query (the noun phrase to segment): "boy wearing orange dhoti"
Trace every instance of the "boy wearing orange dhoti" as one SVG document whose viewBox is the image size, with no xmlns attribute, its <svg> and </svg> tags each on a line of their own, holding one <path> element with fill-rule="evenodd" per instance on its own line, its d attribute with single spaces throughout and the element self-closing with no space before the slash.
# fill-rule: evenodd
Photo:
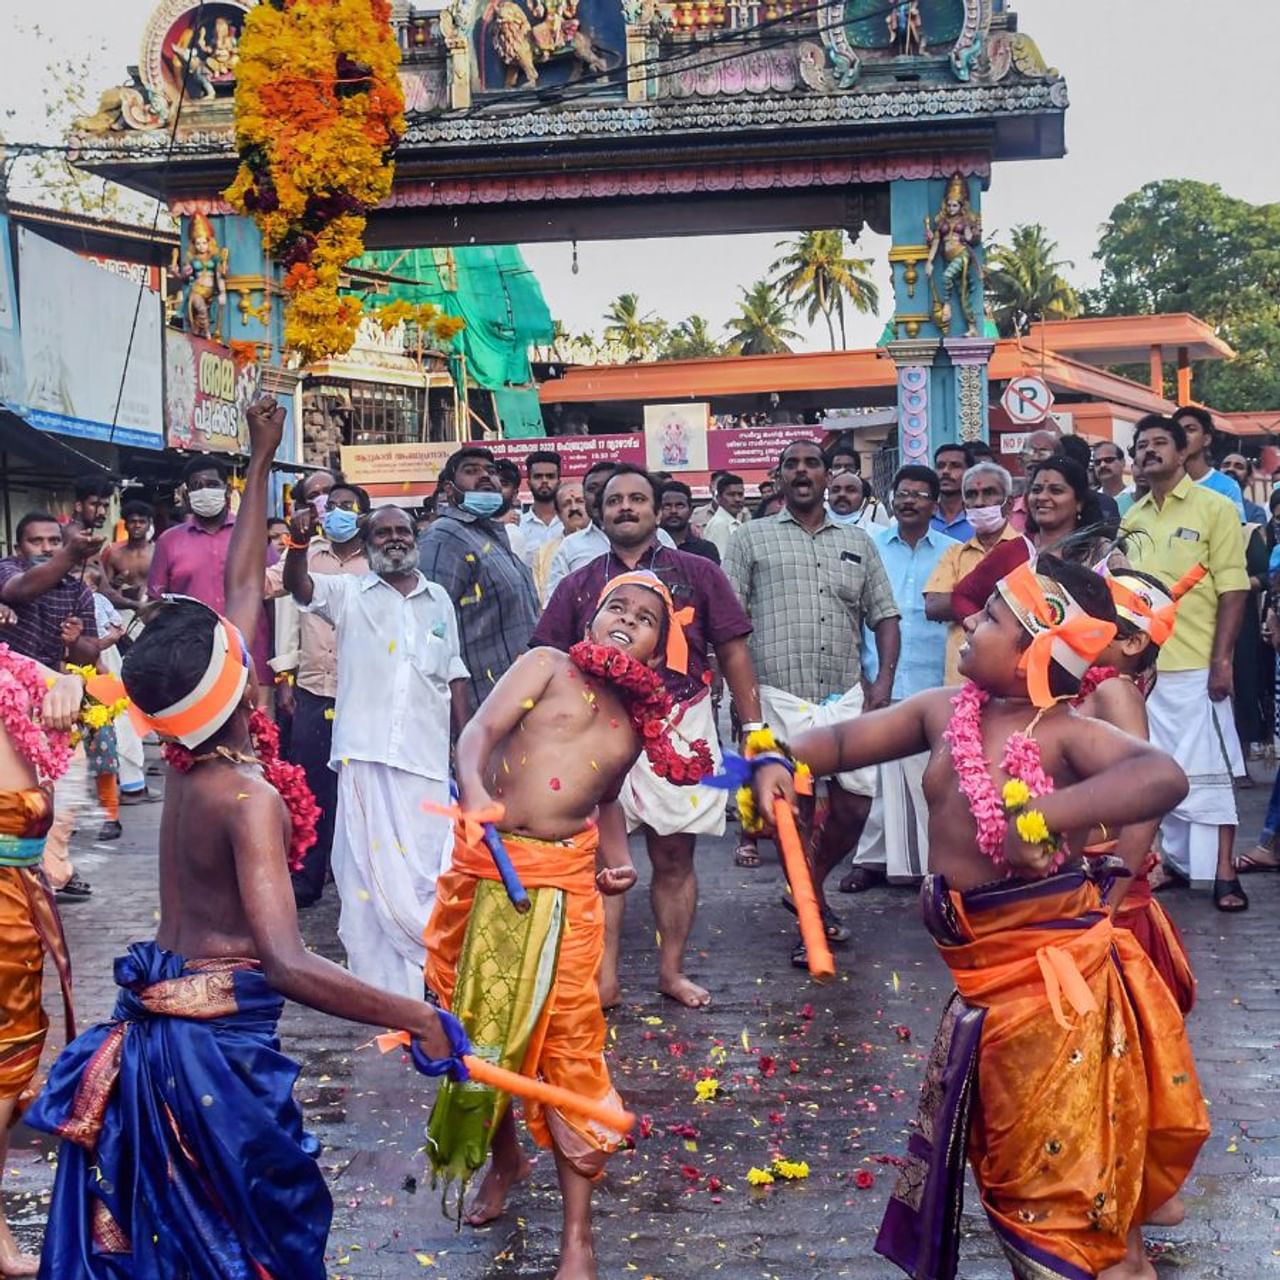
<svg viewBox="0 0 1280 1280">
<path fill-rule="evenodd" d="M 45 954 L 53 960 L 62 986 L 68 1039 L 75 1035 L 70 1000 L 70 964 L 54 897 L 41 868 L 44 840 L 53 818 L 49 785 L 61 773 L 70 757 L 65 735 L 80 711 L 84 684 L 78 676 L 60 676 L 0 644 L 0 1180 L 4 1172 L 9 1130 L 33 1081 L 46 1039 L 48 1021 L 42 1002 Z M 36 1276 L 40 1260 L 19 1250 L 0 1208 L 0 1276 Z"/>
<path fill-rule="evenodd" d="M 587 637 L 567 653 L 542 647 L 523 655 L 494 688 L 458 740 L 456 762 L 461 804 L 451 869 L 441 876 L 427 934 L 426 984 L 463 1023 L 478 1056 L 572 1090 L 591 1101 L 617 1103 L 604 1058 L 605 1022 L 596 984 L 604 946 L 603 894 L 625 893 L 637 880 L 621 819 L 597 826 L 601 802 L 611 801 L 643 748 L 654 769 L 675 783 L 694 784 L 714 769 L 708 745 L 692 741 L 688 758 L 676 750 L 664 728 L 672 707 L 657 668 L 683 669 L 687 650 L 669 592 L 656 575 L 632 571 L 606 582 Z M 509 1187 L 528 1172 L 505 1095 L 452 1081 L 443 1087 L 433 1110 L 427 1147 L 436 1171 L 465 1180 L 483 1165 L 492 1140 L 493 1163 L 466 1215 L 477 1226 L 501 1215 Z M 564 1203 L 559 1280 L 593 1280 L 597 1276 L 590 1224 L 590 1190 L 622 1136 L 552 1108 L 526 1106 L 526 1120 L 537 1144 L 553 1149 Z M 528 912 L 518 913 L 508 900 L 478 824 L 485 815 L 500 823 L 506 849 L 531 902 Z"/>
<path fill-rule="evenodd" d="M 1207 1118 L 1178 1007 L 1131 934 L 1115 927 L 1104 903 L 1106 888 L 1073 853 L 1099 823 L 1122 828 L 1156 819 L 1186 795 L 1187 781 L 1172 758 L 1106 724 L 1081 717 L 1064 704 L 1116 632 L 1116 609 L 1101 577 L 1044 555 L 1003 579 L 983 610 L 968 621 L 959 667 L 967 682 L 960 691 L 930 690 L 887 709 L 804 735 L 791 745 L 817 776 L 929 750 L 923 785 L 930 810 L 930 872 L 921 891 L 925 921 L 957 983 L 927 1069 L 919 1122 L 878 1239 L 876 1249 L 917 1280 L 952 1280 L 956 1275 L 966 1151 L 987 1213 L 1018 1280 L 1155 1279 L 1142 1251 L 1140 1224 L 1178 1189 L 1208 1133 Z M 775 798 L 793 799 L 790 774 L 772 763 L 755 772 L 756 803 L 761 814 L 771 813 Z"/>
</svg>

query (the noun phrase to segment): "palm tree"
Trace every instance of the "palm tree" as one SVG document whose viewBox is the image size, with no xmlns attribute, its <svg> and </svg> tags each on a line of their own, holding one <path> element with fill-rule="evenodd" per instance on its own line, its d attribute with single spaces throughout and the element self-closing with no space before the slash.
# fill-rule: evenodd
<svg viewBox="0 0 1280 1280">
<path fill-rule="evenodd" d="M 668 332 L 661 357 L 665 359 L 690 359 L 723 355 L 723 344 L 713 336 L 706 318 L 695 314 L 682 321 L 672 330 Z"/>
<path fill-rule="evenodd" d="M 789 327 L 793 315 L 794 305 L 786 300 L 768 279 L 759 279 L 750 288 L 740 287 L 741 297 L 738 314 L 730 320 L 729 342 L 738 353 L 744 355 L 787 353 L 791 351 L 790 342 L 799 340 L 800 335 Z"/>
<path fill-rule="evenodd" d="M 993 245 L 986 253 L 985 286 L 999 331 L 1004 337 L 1025 333 L 1032 322 L 1047 319 L 1066 319 L 1082 314 L 1082 305 L 1076 291 L 1062 274 L 1062 268 L 1074 268 L 1074 263 L 1057 259 L 1058 243 L 1049 238 L 1043 226 L 1038 223 L 1013 227 L 1009 245 Z"/>
<path fill-rule="evenodd" d="M 809 231 L 792 241 L 779 241 L 776 247 L 790 250 L 771 265 L 770 270 L 777 274 L 775 284 L 788 298 L 807 305 L 807 321 L 812 324 L 820 313 L 825 318 L 832 350 L 837 350 L 832 316 L 839 318 L 841 347 L 847 346 L 844 321 L 846 303 L 855 311 L 862 314 L 875 313 L 879 305 L 879 291 L 869 274 L 872 261 L 847 256 L 844 230 Z"/>
<path fill-rule="evenodd" d="M 606 323 L 603 334 L 606 341 L 618 344 L 635 360 L 644 359 L 661 340 L 666 330 L 666 325 L 651 312 L 642 314 L 637 294 L 625 292 L 611 303 L 604 316 Z"/>
</svg>

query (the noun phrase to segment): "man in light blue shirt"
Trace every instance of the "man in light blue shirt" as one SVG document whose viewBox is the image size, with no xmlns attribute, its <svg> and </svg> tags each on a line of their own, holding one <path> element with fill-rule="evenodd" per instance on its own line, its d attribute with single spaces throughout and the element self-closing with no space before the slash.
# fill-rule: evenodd
<svg viewBox="0 0 1280 1280">
<path fill-rule="evenodd" d="M 872 533 L 901 614 L 901 654 L 892 689 L 893 702 L 944 684 L 948 627 L 925 618 L 924 588 L 946 548 L 954 541 L 932 525 L 939 496 L 939 475 L 925 466 L 910 465 L 898 469 L 890 493 L 896 524 Z M 843 892 L 860 892 L 888 878 L 895 883 L 912 883 L 927 871 L 927 809 L 921 784 L 930 753 L 926 752 L 878 767 L 878 790 L 851 870 L 839 883 Z"/>
<path fill-rule="evenodd" d="M 1241 524 L 1248 523 L 1241 488 L 1235 480 L 1214 468 L 1210 460 L 1215 431 L 1211 414 L 1199 406 L 1179 407 L 1173 419 L 1182 426 L 1187 438 L 1187 450 L 1184 462 L 1185 470 L 1194 482 L 1228 498 L 1236 508 Z"/>
</svg>

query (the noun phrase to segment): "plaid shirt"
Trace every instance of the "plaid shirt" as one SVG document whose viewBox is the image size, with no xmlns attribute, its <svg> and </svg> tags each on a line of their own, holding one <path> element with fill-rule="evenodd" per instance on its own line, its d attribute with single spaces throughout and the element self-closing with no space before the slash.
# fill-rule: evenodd
<svg viewBox="0 0 1280 1280">
<path fill-rule="evenodd" d="M 83 635 L 94 638 L 99 635 L 92 592 L 78 577 L 67 575 L 51 589 L 30 601 L 10 604 L 18 618 L 15 625 L 0 632 L 0 641 L 8 644 L 11 649 L 56 670 L 65 660 L 65 647 L 61 638 L 61 628 L 69 617 L 79 617 L 83 623 Z M 10 557 L 0 560 L 0 586 L 30 569 L 32 565 L 23 558 Z"/>
<path fill-rule="evenodd" d="M 538 617 L 538 598 L 530 569 L 512 552 L 504 526 L 449 505 L 419 540 L 420 572 L 449 592 L 457 613 L 463 660 L 469 671 L 473 710 L 479 704 L 527 646 Z"/>
<path fill-rule="evenodd" d="M 815 703 L 854 688 L 861 678 L 860 641 L 863 624 L 872 629 L 881 621 L 900 616 L 889 580 L 872 538 L 856 527 L 835 525 L 829 518 L 812 534 L 785 509 L 778 516 L 750 522 L 738 529 L 730 540 L 723 568 L 753 623 L 750 647 L 758 680 Z"/>
</svg>

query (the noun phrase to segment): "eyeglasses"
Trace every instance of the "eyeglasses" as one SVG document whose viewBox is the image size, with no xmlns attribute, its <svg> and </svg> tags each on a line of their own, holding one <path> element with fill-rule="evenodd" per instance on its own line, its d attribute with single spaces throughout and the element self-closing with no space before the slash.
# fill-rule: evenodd
<svg viewBox="0 0 1280 1280">
<path fill-rule="evenodd" d="M 904 500 L 909 499 L 921 501 L 932 501 L 932 494 L 928 491 L 896 490 L 894 496 L 896 500 Z"/>
</svg>

